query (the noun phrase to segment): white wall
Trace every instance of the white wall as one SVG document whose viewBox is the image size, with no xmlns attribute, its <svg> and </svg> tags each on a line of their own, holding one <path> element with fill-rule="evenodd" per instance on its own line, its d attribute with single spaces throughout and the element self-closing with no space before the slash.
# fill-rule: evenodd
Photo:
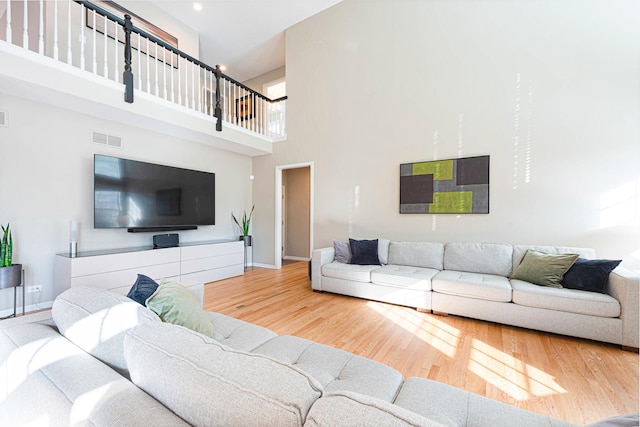
<svg viewBox="0 0 640 427">
<path fill-rule="evenodd" d="M 311 161 L 315 163 L 314 248 L 330 245 L 333 239 L 376 236 L 397 240 L 474 241 L 586 246 L 595 248 L 601 257 L 624 258 L 627 265 L 638 268 L 639 233 L 640 107 L 640 25 L 640 3 L 635 1 L 500 1 L 478 0 L 434 1 L 345 1 L 287 30 L 287 141 L 274 146 L 273 155 L 254 158 L 254 201 L 261 214 L 254 219 L 254 236 L 262 242 L 274 242 L 274 168 L 279 165 Z M 490 215 L 399 215 L 399 164 L 409 162 L 490 154 Z M 275 244 L 263 244 L 256 248 L 256 262 L 272 264 L 275 257 Z"/>
<path fill-rule="evenodd" d="M 230 212 L 240 210 L 251 204 L 251 161 L 249 157 L 217 149 L 175 137 L 7 95 L 0 93 L 0 110 L 8 113 L 9 127 L 0 127 L 0 224 L 11 223 L 15 242 L 14 263 L 23 263 L 27 269 L 26 285 L 42 285 L 43 291 L 39 298 L 40 303 L 50 301 L 61 291 L 53 283 L 53 265 L 55 254 L 68 251 L 69 221 L 75 219 L 80 222 L 78 251 L 150 245 L 153 233 L 131 234 L 124 230 L 93 230 L 93 154 L 97 153 L 216 173 L 216 226 L 203 226 L 196 230 L 179 232 L 181 241 L 201 241 L 224 238 L 236 238 L 238 233 L 231 221 Z M 124 149 L 108 148 L 90 143 L 90 131 L 97 131 L 123 137 Z M 0 293 L 0 311 L 13 306 L 13 295 L 8 289 Z M 36 303 L 35 296 L 27 294 L 27 305 Z"/>
</svg>

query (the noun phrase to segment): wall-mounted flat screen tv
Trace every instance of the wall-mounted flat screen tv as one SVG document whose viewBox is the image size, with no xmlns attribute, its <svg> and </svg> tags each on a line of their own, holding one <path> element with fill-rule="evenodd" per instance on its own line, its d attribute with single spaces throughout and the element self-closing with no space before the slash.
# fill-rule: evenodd
<svg viewBox="0 0 640 427">
<path fill-rule="evenodd" d="M 215 225 L 215 174 L 211 173 L 95 154 L 94 159 L 94 228 L 126 228 L 131 232 L 196 229 L 198 225 Z"/>
</svg>

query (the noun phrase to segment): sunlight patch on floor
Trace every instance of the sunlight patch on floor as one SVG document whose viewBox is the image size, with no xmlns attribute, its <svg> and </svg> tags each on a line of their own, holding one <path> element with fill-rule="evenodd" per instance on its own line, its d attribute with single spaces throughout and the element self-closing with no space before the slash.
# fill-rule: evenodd
<svg viewBox="0 0 640 427">
<path fill-rule="evenodd" d="M 522 401 L 536 397 L 568 392 L 555 382 L 554 377 L 503 352 L 477 339 L 473 339 L 470 355 L 469 370 L 517 400 Z"/>
<path fill-rule="evenodd" d="M 380 304 L 375 302 L 368 302 L 367 306 L 402 328 L 449 357 L 454 358 L 459 341 L 460 331 L 437 319 L 411 309 Z"/>
</svg>

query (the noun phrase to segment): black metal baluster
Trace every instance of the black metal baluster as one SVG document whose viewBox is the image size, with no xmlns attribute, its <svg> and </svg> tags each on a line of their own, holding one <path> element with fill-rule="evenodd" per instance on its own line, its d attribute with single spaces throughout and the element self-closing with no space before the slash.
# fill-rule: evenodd
<svg viewBox="0 0 640 427">
<path fill-rule="evenodd" d="M 133 103 L 134 99 L 134 90 L 133 75 L 131 65 L 131 43 L 130 38 L 133 26 L 132 24 L 130 15 L 126 14 L 125 17 L 125 21 L 123 26 L 125 34 L 125 45 L 124 49 L 125 69 L 123 76 L 123 81 L 125 85 L 124 101 L 128 103 Z"/>
</svg>

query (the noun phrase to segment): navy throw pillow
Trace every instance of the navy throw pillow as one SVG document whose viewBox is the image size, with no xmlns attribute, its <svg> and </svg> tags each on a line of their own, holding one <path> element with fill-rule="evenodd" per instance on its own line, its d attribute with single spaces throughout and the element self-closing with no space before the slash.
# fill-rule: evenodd
<svg viewBox="0 0 640 427">
<path fill-rule="evenodd" d="M 562 287 L 571 289 L 575 289 L 601 293 L 605 293 L 605 289 L 609 275 L 621 262 L 621 260 L 590 260 L 578 258 L 564 276 L 561 282 Z"/>
<path fill-rule="evenodd" d="M 147 299 L 155 292 L 159 285 L 152 279 L 142 274 L 138 274 L 137 279 L 127 295 L 131 299 L 139 303 L 144 306 Z"/>
<path fill-rule="evenodd" d="M 381 265 L 378 256 L 378 239 L 370 240 L 356 240 L 349 238 L 350 249 L 352 253 L 351 264 L 366 265 Z"/>
</svg>

